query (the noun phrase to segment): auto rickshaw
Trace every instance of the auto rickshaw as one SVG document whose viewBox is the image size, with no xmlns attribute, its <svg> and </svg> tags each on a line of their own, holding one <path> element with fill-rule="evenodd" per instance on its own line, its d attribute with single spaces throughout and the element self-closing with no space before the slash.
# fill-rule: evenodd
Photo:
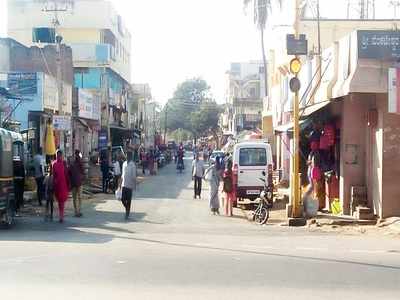
<svg viewBox="0 0 400 300">
<path fill-rule="evenodd" d="M 19 167 L 24 156 L 24 144 L 21 134 L 0 128 L 0 222 L 8 227 L 13 226 L 16 208 L 14 192 L 14 174 L 17 160 Z"/>
</svg>

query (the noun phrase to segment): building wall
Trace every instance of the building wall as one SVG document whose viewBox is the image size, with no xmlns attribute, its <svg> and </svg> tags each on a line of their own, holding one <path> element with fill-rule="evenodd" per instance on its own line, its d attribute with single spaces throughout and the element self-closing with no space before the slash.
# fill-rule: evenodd
<svg viewBox="0 0 400 300">
<path fill-rule="evenodd" d="M 382 148 L 382 158 L 381 162 L 382 168 L 382 209 L 379 216 L 384 218 L 394 216 L 400 216 L 400 188 L 399 184 L 400 172 L 400 164 L 398 163 L 400 160 L 400 115 L 388 113 L 388 102 L 386 93 L 378 96 L 379 107 L 381 111 L 382 122 L 381 126 L 382 136 Z"/>
<path fill-rule="evenodd" d="M 350 214 L 351 188 L 353 186 L 366 186 L 366 179 L 365 148 L 366 144 L 365 135 L 367 129 L 366 118 L 368 103 L 365 99 L 356 95 L 349 95 L 344 98 L 343 102 L 343 106 L 341 130 L 341 145 L 340 178 L 340 197 L 343 207 L 344 214 Z"/>
<path fill-rule="evenodd" d="M 130 81 L 131 49 L 131 35 L 125 26 L 121 18 L 117 13 L 110 1 L 102 0 L 75 0 L 73 5 L 68 7 L 68 11 L 59 13 L 60 26 L 57 32 L 64 37 L 64 41 L 67 45 L 79 43 L 97 44 L 110 43 L 112 46 L 113 59 L 107 62 L 111 68 L 129 82 Z M 28 46 L 33 45 L 32 38 L 32 29 L 36 27 L 53 27 L 52 22 L 55 14 L 44 12 L 46 1 L 28 0 L 23 1 L 19 0 L 8 0 L 8 14 L 14 17 L 8 19 L 8 36 L 9 36 Z M 95 67 L 94 62 L 89 61 L 87 65 L 80 61 L 78 67 Z M 107 30 L 114 36 L 112 43 L 106 38 L 107 34 L 103 33 Z M 29 11 L 29 18 L 24 17 Z M 88 18 L 88 12 L 93 12 Z"/>
</svg>

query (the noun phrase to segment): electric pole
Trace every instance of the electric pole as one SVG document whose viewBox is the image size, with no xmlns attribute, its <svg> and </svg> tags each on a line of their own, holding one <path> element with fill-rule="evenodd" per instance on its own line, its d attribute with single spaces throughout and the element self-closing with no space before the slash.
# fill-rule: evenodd
<svg viewBox="0 0 400 300">
<path fill-rule="evenodd" d="M 166 138 L 167 132 L 167 126 L 168 110 L 168 102 L 165 107 L 165 115 L 164 130 L 164 144 L 167 144 Z"/>
</svg>

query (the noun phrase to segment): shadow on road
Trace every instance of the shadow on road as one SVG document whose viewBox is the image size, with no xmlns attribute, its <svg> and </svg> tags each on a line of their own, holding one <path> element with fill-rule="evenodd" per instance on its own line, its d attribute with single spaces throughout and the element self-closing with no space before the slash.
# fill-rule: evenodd
<svg viewBox="0 0 400 300">
<path fill-rule="evenodd" d="M 117 234 L 134 234 L 135 232 L 123 227 L 132 222 L 145 222 L 146 213 L 132 212 L 129 220 L 124 219 L 124 212 L 121 205 L 121 212 L 106 211 L 95 209 L 100 204 L 104 204 L 107 200 L 99 200 L 101 201 L 89 202 L 84 208 L 84 217 L 79 219 L 72 216 L 70 212 L 66 212 L 65 221 L 62 225 L 57 220 L 56 214 L 53 222 L 45 222 L 42 216 L 31 217 L 25 217 L 18 219 L 14 227 L 9 230 L 0 230 L 0 241 L 9 241 L 52 242 L 79 243 L 89 244 L 94 243 L 107 243 L 117 237 Z M 57 209 L 57 205 L 55 205 L 55 210 Z"/>
</svg>

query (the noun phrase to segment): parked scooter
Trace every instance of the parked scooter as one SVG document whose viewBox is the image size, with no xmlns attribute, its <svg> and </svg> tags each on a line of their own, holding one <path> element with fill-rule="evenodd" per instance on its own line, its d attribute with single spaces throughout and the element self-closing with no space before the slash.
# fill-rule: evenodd
<svg viewBox="0 0 400 300">
<path fill-rule="evenodd" d="M 268 174 L 268 176 L 267 180 L 263 178 L 259 178 L 264 184 L 264 188 L 261 192 L 259 198 L 259 203 L 256 209 L 253 214 L 253 219 L 257 224 L 262 225 L 266 223 L 268 221 L 269 217 L 269 211 L 273 206 L 273 191 L 272 174 Z M 265 172 L 263 171 L 264 178 L 266 176 Z"/>
</svg>

